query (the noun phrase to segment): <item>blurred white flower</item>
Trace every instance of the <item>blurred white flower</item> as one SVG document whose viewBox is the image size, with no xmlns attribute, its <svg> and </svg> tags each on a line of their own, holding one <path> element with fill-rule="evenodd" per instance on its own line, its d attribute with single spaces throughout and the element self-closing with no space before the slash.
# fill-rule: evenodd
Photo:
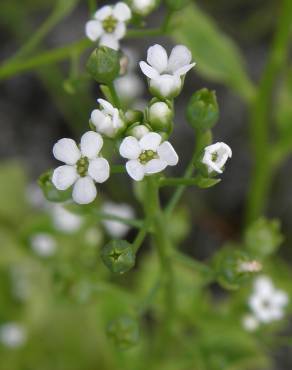
<svg viewBox="0 0 292 370">
<path fill-rule="evenodd" d="M 37 233 L 30 238 L 30 244 L 32 249 L 35 253 L 41 257 L 49 257 L 53 255 L 55 253 L 57 246 L 56 240 L 49 234 L 45 233 Z"/>
<path fill-rule="evenodd" d="M 4 345 L 11 348 L 17 348 L 23 345 L 27 339 L 27 335 L 24 328 L 19 324 L 15 322 L 8 322 L 6 323 L 1 325 L 0 328 L 0 342 Z"/>
<path fill-rule="evenodd" d="M 93 20 L 87 21 L 85 28 L 86 35 L 90 40 L 95 41 L 99 40 L 100 45 L 103 45 L 111 48 L 117 50 L 119 49 L 119 40 L 125 36 L 126 32 L 126 23 L 131 17 L 131 11 L 127 4 L 123 2 L 119 2 L 113 6 L 106 5 L 100 8 L 94 15 Z"/>
<path fill-rule="evenodd" d="M 132 73 L 129 73 L 115 80 L 115 87 L 118 94 L 122 99 L 123 100 L 130 101 L 135 99 L 143 94 L 144 86 L 143 82 L 140 79 L 136 74 Z"/>
<path fill-rule="evenodd" d="M 47 203 L 46 199 L 45 199 L 41 189 L 40 188 L 36 183 L 32 183 L 28 185 L 26 189 L 26 198 L 30 205 L 35 208 L 43 208 L 45 207 Z"/>
<path fill-rule="evenodd" d="M 157 5 L 157 1 L 155 0 L 132 0 L 131 5 L 132 8 L 134 12 L 140 15 L 145 16 L 149 14 L 156 6 Z"/>
<path fill-rule="evenodd" d="M 110 172 L 110 167 L 107 160 L 99 156 L 100 151 L 103 145 L 103 140 L 100 134 L 92 131 L 88 131 L 81 137 L 80 150 L 74 140 L 67 138 L 63 138 L 56 143 L 53 148 L 53 153 L 56 159 L 65 163 L 65 165 L 60 166 L 53 171 L 52 182 L 58 190 L 65 190 L 74 184 L 73 188 L 72 197 L 75 202 L 81 204 L 87 204 L 92 202 L 96 197 L 97 191 L 94 182 L 101 183 L 105 182 L 109 178 Z"/>
<path fill-rule="evenodd" d="M 126 204 L 119 204 L 111 202 L 105 202 L 102 208 L 103 212 L 110 215 L 130 219 L 134 217 L 134 212 L 133 208 Z M 110 235 L 116 238 L 121 238 L 125 236 L 130 229 L 131 228 L 127 225 L 119 222 L 120 221 L 105 220 L 104 219 L 103 224 L 107 231 Z"/>
<path fill-rule="evenodd" d="M 93 228 L 94 227 L 87 229 L 85 233 L 84 234 L 84 239 L 87 244 L 94 247 L 100 245 L 103 239 L 103 235 L 100 229 L 99 229 L 95 227 Z"/>
<path fill-rule="evenodd" d="M 84 221 L 82 217 L 67 210 L 63 205 L 59 204 L 54 204 L 51 209 L 51 213 L 53 221 L 53 223 L 56 229 L 67 233 L 73 233 L 79 230 L 81 227 Z"/>
<path fill-rule="evenodd" d="M 92 123 L 95 127 L 97 132 L 111 138 L 113 138 L 125 125 L 120 115 L 119 110 L 110 103 L 103 99 L 98 99 L 97 101 L 101 106 L 102 109 L 97 109 L 93 110 L 91 114 L 91 119 L 90 117 Z"/>
<path fill-rule="evenodd" d="M 232 151 L 230 147 L 226 144 L 222 142 L 218 142 L 209 146 L 205 147 L 204 151 L 204 155 L 202 161 L 207 167 L 209 173 L 213 171 L 214 171 L 218 173 L 223 173 L 222 169 L 228 159 L 232 157 Z"/>
<path fill-rule="evenodd" d="M 195 63 L 191 63 L 192 57 L 190 50 L 182 45 L 178 45 L 173 48 L 169 57 L 169 59 L 165 49 L 160 45 L 156 44 L 148 49 L 147 56 L 147 63 L 143 61 L 139 63 L 142 71 L 150 80 L 150 89 L 153 94 L 163 98 L 172 98 L 176 96 L 180 93 L 182 87 L 183 81 L 182 77 L 195 65 Z"/>
<path fill-rule="evenodd" d="M 249 314 L 244 316 L 242 322 L 243 327 L 248 331 L 254 331 L 258 328 L 259 324 L 259 322 L 255 316 Z"/>
<path fill-rule="evenodd" d="M 254 290 L 252 294 L 249 299 L 249 304 L 250 308 L 257 320 L 264 323 L 268 323 L 272 321 L 281 319 L 284 315 L 284 308 L 288 303 L 289 299 L 287 293 L 281 290 L 276 289 L 273 285 L 271 279 L 265 276 L 259 276 L 255 281 L 254 286 Z"/>
<path fill-rule="evenodd" d="M 178 163 L 178 156 L 171 144 L 167 141 L 161 143 L 162 138 L 158 133 L 150 132 L 142 137 L 139 141 L 133 136 L 126 137 L 122 142 L 119 149 L 121 157 L 127 158 L 126 169 L 130 177 L 137 181 L 141 181 L 145 175 L 151 175 L 160 172 L 165 169 L 168 165 L 173 166 Z"/>
<path fill-rule="evenodd" d="M 12 288 L 12 293 L 14 298 L 20 301 L 25 301 L 30 297 L 31 293 L 31 287 L 30 278 L 31 268 L 26 265 L 22 263 L 21 263 L 11 267 L 10 271 L 10 276 Z"/>
</svg>

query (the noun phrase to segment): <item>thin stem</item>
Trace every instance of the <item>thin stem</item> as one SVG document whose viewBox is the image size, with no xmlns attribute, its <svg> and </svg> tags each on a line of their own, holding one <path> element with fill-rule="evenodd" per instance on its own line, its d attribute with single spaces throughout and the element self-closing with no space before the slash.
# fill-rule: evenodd
<svg viewBox="0 0 292 370">
<path fill-rule="evenodd" d="M 147 235 L 148 229 L 148 225 L 145 223 L 143 227 L 141 228 L 136 237 L 133 243 L 133 249 L 136 254 L 137 252 L 141 246 L 144 240 Z"/>
<path fill-rule="evenodd" d="M 112 100 L 111 102 L 116 108 L 120 108 L 121 107 L 121 103 L 119 97 L 117 93 L 113 82 L 112 82 L 107 85 L 107 86 L 110 92 Z"/>
<path fill-rule="evenodd" d="M 273 90 L 276 79 L 284 64 L 287 57 L 292 20 L 292 4 L 291 0 L 283 0 L 282 7 L 282 11 L 270 54 L 269 59 L 260 82 L 257 94 L 251 108 L 250 130 L 251 146 L 254 160 L 254 164 L 248 196 L 246 214 L 246 222 L 248 223 L 259 217 L 264 210 L 266 205 L 269 191 L 273 177 L 274 171 L 271 159 L 271 150 L 269 126 L 269 119 L 271 115 L 268 107 L 270 107 Z"/>
<path fill-rule="evenodd" d="M 151 288 L 149 292 L 143 301 L 138 308 L 138 315 L 141 316 L 149 309 L 149 307 L 153 301 L 158 291 L 161 286 L 161 281 L 159 280 L 157 280 Z"/>
</svg>

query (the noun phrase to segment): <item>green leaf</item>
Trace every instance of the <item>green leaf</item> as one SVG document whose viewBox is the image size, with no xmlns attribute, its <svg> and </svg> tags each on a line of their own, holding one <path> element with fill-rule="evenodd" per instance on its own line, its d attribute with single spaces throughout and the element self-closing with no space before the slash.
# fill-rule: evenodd
<svg viewBox="0 0 292 370">
<path fill-rule="evenodd" d="M 221 179 L 213 178 L 204 177 L 200 175 L 199 175 L 195 177 L 196 181 L 196 185 L 200 188 L 209 188 L 217 184 L 221 181 Z"/>
<path fill-rule="evenodd" d="M 211 80 L 222 83 L 231 88 L 246 100 L 250 100 L 254 92 L 253 86 L 242 63 L 243 58 L 236 46 L 230 38 L 220 31 L 212 19 L 196 6 L 193 4 L 180 11 L 175 19 L 177 24 L 173 29 L 172 35 L 175 41 L 183 44 L 190 48 L 194 59 L 197 64 L 194 70 L 203 76 Z"/>
</svg>

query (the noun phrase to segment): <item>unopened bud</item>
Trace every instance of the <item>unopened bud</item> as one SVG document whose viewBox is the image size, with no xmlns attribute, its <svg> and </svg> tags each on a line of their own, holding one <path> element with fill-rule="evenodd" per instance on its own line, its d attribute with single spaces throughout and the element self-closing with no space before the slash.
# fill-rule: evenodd
<svg viewBox="0 0 292 370">
<path fill-rule="evenodd" d="M 159 101 L 154 103 L 149 107 L 148 115 L 148 119 L 150 124 L 153 129 L 153 130 L 158 131 L 169 132 L 172 128 L 173 113 L 171 108 L 164 102 Z"/>
<path fill-rule="evenodd" d="M 126 349 L 130 348 L 138 343 L 139 337 L 139 328 L 137 320 L 129 316 L 121 316 L 114 320 L 108 325 L 107 332 L 108 335 L 120 349 Z"/>
<path fill-rule="evenodd" d="M 139 124 L 135 124 L 137 125 L 132 125 L 127 131 L 127 135 L 129 136 L 133 136 L 137 139 L 139 140 L 146 134 L 150 132 L 150 128 L 145 125 Z"/>
<path fill-rule="evenodd" d="M 131 244 L 124 240 L 113 240 L 107 244 L 102 248 L 101 253 L 101 257 L 105 265 L 114 273 L 118 273 L 122 274 L 130 270 L 135 264 L 135 254 L 133 248 Z"/>
</svg>

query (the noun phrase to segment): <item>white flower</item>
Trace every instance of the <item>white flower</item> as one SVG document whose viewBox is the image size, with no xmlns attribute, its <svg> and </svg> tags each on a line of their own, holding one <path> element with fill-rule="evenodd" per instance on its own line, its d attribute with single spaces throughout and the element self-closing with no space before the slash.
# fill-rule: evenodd
<svg viewBox="0 0 292 370">
<path fill-rule="evenodd" d="M 129 73 L 119 78 L 114 81 L 115 87 L 118 94 L 124 102 L 125 101 L 131 101 L 138 97 L 142 95 L 144 88 L 143 82 L 141 80 L 137 75 L 133 73 Z"/>
<path fill-rule="evenodd" d="M 131 5 L 132 8 L 134 12 L 140 15 L 145 16 L 149 14 L 155 7 L 157 3 L 156 0 L 132 0 Z"/>
<path fill-rule="evenodd" d="M 36 254 L 42 257 L 49 257 L 53 255 L 55 253 L 57 245 L 55 240 L 50 234 L 44 233 L 40 233 L 33 235 L 30 239 L 30 243 L 31 247 Z"/>
<path fill-rule="evenodd" d="M 75 232 L 79 230 L 83 222 L 83 218 L 82 217 L 67 210 L 64 206 L 59 204 L 55 204 L 52 208 L 51 211 L 53 222 L 56 229 L 64 232 L 71 233 Z"/>
<path fill-rule="evenodd" d="M 56 143 L 53 148 L 53 153 L 56 159 L 65 163 L 65 164 L 55 169 L 53 173 L 52 180 L 53 183 L 58 190 L 65 190 L 74 184 L 72 193 L 72 197 L 75 202 L 81 204 L 87 204 L 92 202 L 96 197 L 97 191 L 94 182 L 101 183 L 105 182 L 109 178 L 110 172 L 110 168 L 107 160 L 98 156 L 103 145 L 103 140 L 100 134 L 92 131 L 88 131 L 81 137 L 80 150 L 73 139 L 63 138 Z"/>
<path fill-rule="evenodd" d="M 259 324 L 259 322 L 255 316 L 248 314 L 250 315 L 245 315 L 242 320 L 242 324 L 244 328 L 248 331 L 254 331 L 258 328 Z"/>
<path fill-rule="evenodd" d="M 266 276 L 261 276 L 255 280 L 254 286 L 254 290 L 249 300 L 249 306 L 257 320 L 261 322 L 268 323 L 272 321 L 281 319 L 284 315 L 283 308 L 287 305 L 288 301 L 288 295 L 284 291 L 276 289 L 273 285 L 272 281 Z"/>
<path fill-rule="evenodd" d="M 161 143 L 162 138 L 158 133 L 150 132 L 144 136 L 138 141 L 135 137 L 131 136 L 126 137 L 122 142 L 119 149 L 121 157 L 127 158 L 126 169 L 131 178 L 137 181 L 141 181 L 145 175 L 149 175 L 157 173 L 165 169 L 168 165 L 173 166 L 178 163 L 178 156 L 171 144 L 167 141 Z"/>
<path fill-rule="evenodd" d="M 107 214 L 124 218 L 130 219 L 134 217 L 134 213 L 133 208 L 126 204 L 119 204 L 111 202 L 105 202 L 102 208 L 102 211 Z M 108 233 L 115 238 L 121 238 L 125 236 L 130 229 L 131 228 L 127 225 L 119 222 L 120 221 L 104 220 L 103 223 Z"/>
<path fill-rule="evenodd" d="M 163 98 L 172 98 L 176 96 L 180 93 L 182 87 L 183 81 L 182 77 L 195 65 L 195 63 L 191 63 L 192 57 L 191 53 L 188 48 L 182 45 L 178 45 L 173 48 L 168 59 L 166 50 L 160 45 L 156 44 L 148 49 L 147 56 L 147 63 L 143 61 L 140 62 L 140 67 L 142 71 L 150 80 L 150 89 L 153 94 Z"/>
<path fill-rule="evenodd" d="M 32 207 L 42 209 L 40 208 L 44 208 L 47 202 L 46 201 L 42 192 L 42 191 L 39 186 L 35 183 L 32 183 L 28 185 L 26 191 L 26 196 L 27 200 Z"/>
<path fill-rule="evenodd" d="M 25 342 L 27 338 L 26 332 L 22 326 L 15 322 L 8 322 L 0 326 L 0 342 L 6 346 L 12 348 L 17 348 L 23 345 Z"/>
<path fill-rule="evenodd" d="M 205 147 L 204 151 L 204 155 L 202 161 L 208 168 L 208 172 L 211 173 L 210 172 L 214 171 L 218 173 L 223 173 L 222 169 L 228 159 L 232 157 L 232 151 L 230 147 L 226 144 L 222 142 L 218 142 L 209 146 Z"/>
<path fill-rule="evenodd" d="M 94 15 L 94 19 L 87 22 L 85 29 L 86 35 L 90 40 L 95 41 L 99 40 L 100 45 L 104 45 L 113 49 L 118 50 L 119 48 L 119 40 L 123 38 L 126 32 L 126 23 L 131 17 L 131 11 L 127 4 L 123 2 L 118 2 L 116 5 L 112 6 L 107 5 L 100 8 Z"/>
<path fill-rule="evenodd" d="M 96 131 L 108 137 L 112 138 L 121 131 L 124 127 L 124 123 L 121 117 L 118 109 L 113 107 L 110 103 L 103 99 L 97 99 L 98 103 L 101 105 L 102 109 L 96 109 L 92 111 L 91 116 L 91 120 L 92 124 L 96 127 Z"/>
</svg>

